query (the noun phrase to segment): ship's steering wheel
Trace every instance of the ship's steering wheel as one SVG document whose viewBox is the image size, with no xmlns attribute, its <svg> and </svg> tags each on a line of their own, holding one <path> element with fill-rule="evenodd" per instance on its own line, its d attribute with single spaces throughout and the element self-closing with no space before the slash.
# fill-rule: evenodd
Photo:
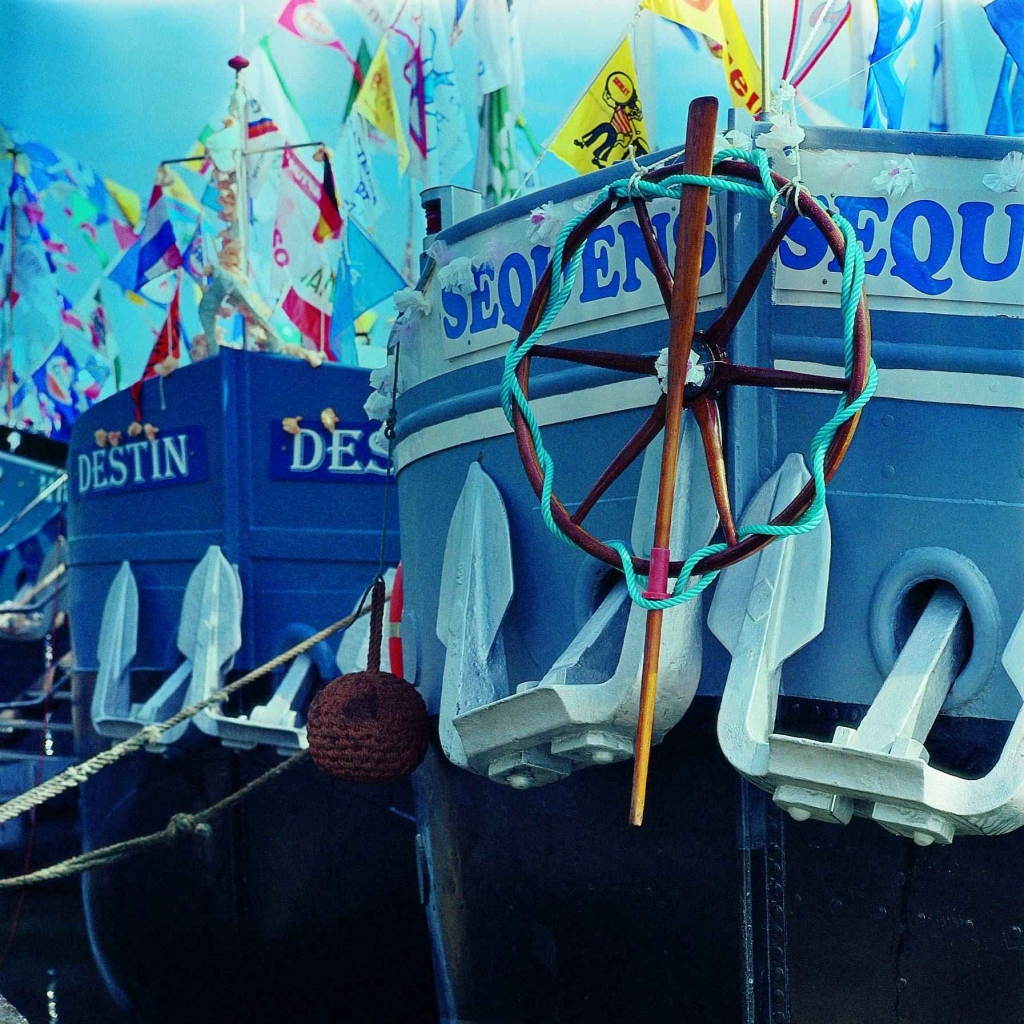
<svg viewBox="0 0 1024 1024">
<path fill-rule="evenodd" d="M 756 553 L 776 537 L 760 534 L 738 537 L 730 501 L 722 442 L 718 401 L 731 386 L 745 386 L 844 392 L 852 404 L 867 388 L 871 358 L 870 321 L 864 294 L 859 295 L 854 326 L 851 371 L 846 377 L 831 377 L 735 364 L 728 359 L 728 342 L 787 232 L 799 215 L 808 218 L 824 237 L 841 267 L 845 266 L 846 240 L 826 210 L 805 190 L 772 171 L 772 181 L 790 199 L 787 208 L 728 303 L 707 331 L 695 333 L 691 346 L 707 369 L 701 383 L 687 383 L 683 399 L 697 420 L 727 549 L 706 556 L 692 568 L 695 575 L 722 569 Z M 598 500 L 663 428 L 666 414 L 666 395 L 661 396 L 646 420 L 607 467 L 573 514 L 552 494 L 550 509 L 554 520 L 569 540 L 599 560 L 619 569 L 623 560 L 615 549 L 593 536 L 582 524 Z M 516 367 L 516 377 L 527 400 L 532 357 L 557 359 L 642 375 L 656 375 L 656 357 L 536 345 Z M 632 195 L 632 204 L 666 308 L 670 308 L 674 283 L 669 267 L 659 246 L 645 199 Z M 534 491 L 541 500 L 544 475 L 530 430 L 518 405 L 513 405 L 514 429 L 521 460 Z M 563 250 L 562 268 L 567 266 L 588 235 L 623 205 L 620 199 L 611 195 L 590 211 L 570 233 Z M 538 282 L 521 327 L 517 345 L 527 340 L 540 323 L 551 290 L 553 269 L 550 263 Z M 859 421 L 859 412 L 838 427 L 823 460 L 825 480 L 830 480 L 845 457 Z M 807 510 L 816 496 L 813 478 L 770 525 L 791 526 Z M 761 183 L 758 168 L 742 160 L 723 159 L 714 165 L 714 174 Z M 644 180 L 658 182 L 682 171 L 678 163 L 651 170 Z M 633 569 L 643 577 L 650 573 L 650 559 L 632 556 Z M 683 561 L 671 561 L 668 575 L 679 576 Z M 699 277 L 700 259 L 691 262 Z"/>
</svg>

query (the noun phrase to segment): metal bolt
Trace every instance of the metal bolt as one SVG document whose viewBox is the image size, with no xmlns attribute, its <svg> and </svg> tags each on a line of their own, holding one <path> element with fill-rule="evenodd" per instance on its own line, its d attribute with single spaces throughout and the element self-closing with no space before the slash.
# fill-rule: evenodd
<svg viewBox="0 0 1024 1024">
<path fill-rule="evenodd" d="M 524 790 L 530 788 L 532 781 L 526 773 L 521 772 L 517 772 L 510 775 L 508 779 L 510 786 L 518 790 Z"/>
<path fill-rule="evenodd" d="M 599 749 L 593 751 L 591 755 L 592 762 L 596 764 L 609 764 L 614 760 L 614 756 L 613 752 L 605 749 Z"/>
</svg>

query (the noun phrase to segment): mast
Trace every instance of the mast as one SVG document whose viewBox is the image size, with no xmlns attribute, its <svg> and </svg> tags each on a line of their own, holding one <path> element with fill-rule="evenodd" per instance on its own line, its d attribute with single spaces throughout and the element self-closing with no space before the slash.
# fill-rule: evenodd
<svg viewBox="0 0 1024 1024">
<path fill-rule="evenodd" d="M 6 420 L 9 426 L 13 426 L 13 362 L 14 340 L 14 295 L 16 244 L 17 234 L 15 220 L 14 188 L 18 151 L 16 147 L 12 146 L 7 151 L 12 161 L 12 179 L 8 194 L 9 252 L 9 268 L 6 286 L 7 320 L 5 361 L 6 403 Z"/>
<path fill-rule="evenodd" d="M 249 62 L 243 55 L 236 55 L 228 61 L 228 65 L 235 71 L 235 86 L 230 105 L 230 112 L 239 126 L 240 142 L 236 167 L 236 236 L 239 242 L 240 255 L 239 272 L 244 281 L 249 281 L 247 249 L 248 245 L 247 147 L 248 130 L 247 109 L 247 99 L 245 93 L 243 71 L 249 66 Z M 243 322 L 243 348 L 248 350 L 249 344 L 247 325 Z"/>
<path fill-rule="evenodd" d="M 769 0 L 760 0 L 761 67 L 762 85 L 762 119 L 766 119 L 771 106 L 770 43 L 770 25 Z"/>
</svg>

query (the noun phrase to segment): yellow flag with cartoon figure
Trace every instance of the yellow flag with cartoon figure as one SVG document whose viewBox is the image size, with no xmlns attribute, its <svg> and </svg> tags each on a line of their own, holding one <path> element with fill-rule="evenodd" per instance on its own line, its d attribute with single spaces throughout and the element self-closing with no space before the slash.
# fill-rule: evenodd
<svg viewBox="0 0 1024 1024">
<path fill-rule="evenodd" d="M 599 73 L 550 146 L 552 152 L 580 173 L 586 173 L 626 158 L 632 146 L 636 156 L 647 154 L 649 149 L 637 83 L 638 77 L 627 37 Z"/>
<path fill-rule="evenodd" d="M 359 114 L 386 136 L 396 141 L 398 153 L 398 174 L 403 174 L 410 161 L 410 154 L 404 135 L 404 129 L 400 118 L 387 56 L 387 33 L 385 33 L 366 73 L 363 84 L 352 108 L 352 113 Z"/>
</svg>

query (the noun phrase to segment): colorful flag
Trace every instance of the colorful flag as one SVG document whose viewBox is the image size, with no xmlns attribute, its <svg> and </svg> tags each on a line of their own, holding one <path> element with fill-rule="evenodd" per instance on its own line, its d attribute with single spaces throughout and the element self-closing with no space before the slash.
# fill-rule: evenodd
<svg viewBox="0 0 1024 1024">
<path fill-rule="evenodd" d="M 347 227 L 347 247 L 338 263 L 333 301 L 330 342 L 332 353 L 344 365 L 359 366 L 355 343 L 355 320 L 405 286 L 402 276 L 383 253 L 355 221 L 349 219 Z"/>
<path fill-rule="evenodd" d="M 721 43 L 725 43 L 726 38 L 717 0 L 644 0 L 641 6 L 653 13 Z"/>
<path fill-rule="evenodd" d="M 358 64 L 340 40 L 325 13 L 316 0 L 288 0 L 277 19 L 277 24 L 289 32 L 305 41 L 337 50 L 350 62 L 358 79 L 362 81 L 362 72 Z"/>
<path fill-rule="evenodd" d="M 108 363 L 113 370 L 115 392 L 121 389 L 121 365 L 119 348 L 102 300 L 101 287 L 97 285 L 92 295 L 81 304 L 91 346 L 97 356 Z"/>
<path fill-rule="evenodd" d="M 323 184 L 318 205 L 319 211 L 319 217 L 313 232 L 314 241 L 320 242 L 339 237 L 342 225 L 342 219 L 337 198 L 330 158 L 324 153 L 323 165 L 324 169 L 323 178 Z"/>
<path fill-rule="evenodd" d="M 289 288 L 281 305 L 281 309 L 305 339 L 309 341 L 316 350 L 324 353 L 331 362 L 338 361 L 330 346 L 331 330 L 331 314 L 330 303 L 333 299 L 334 276 L 330 274 L 329 302 L 321 305 L 305 300 L 294 288 Z"/>
<path fill-rule="evenodd" d="M 141 200 L 137 193 L 106 177 L 104 183 L 109 194 L 132 228 L 138 227 L 142 220 Z"/>
<path fill-rule="evenodd" d="M 450 45 L 454 46 L 457 40 L 462 34 L 464 30 L 464 26 L 463 22 L 465 14 L 471 0 L 456 0 L 452 29 L 450 39 Z"/>
<path fill-rule="evenodd" d="M 482 96 L 512 85 L 513 69 L 513 55 L 511 45 L 512 27 L 510 23 L 510 14 L 507 0 L 474 0 L 474 31 L 477 40 L 478 58 L 478 80 L 479 91 Z"/>
<path fill-rule="evenodd" d="M 986 134 L 1005 136 L 1024 135 L 1024 74 L 1015 64 L 1011 55 L 1006 52 L 1003 62 L 995 94 L 986 125 Z"/>
<path fill-rule="evenodd" d="M 933 29 L 933 57 L 929 130 L 935 132 L 949 132 L 949 105 L 948 74 L 946 58 L 946 21 L 944 9 L 944 0 L 938 0 L 936 11 L 936 22 Z"/>
<path fill-rule="evenodd" d="M 410 157 L 398 111 L 387 54 L 388 35 L 384 35 L 369 68 L 366 78 L 352 109 L 359 114 L 386 136 L 396 142 L 398 153 L 398 165 L 399 175 L 404 173 L 410 161 Z"/>
<path fill-rule="evenodd" d="M 426 186 L 448 183 L 473 158 L 465 116 L 454 77 L 455 71 L 437 0 L 410 0 L 391 31 L 408 43 L 410 52 L 403 69 L 403 78 L 410 84 L 408 133 L 411 157 L 409 176 Z"/>
<path fill-rule="evenodd" d="M 2 305 L 11 308 L 15 337 L 7 341 L 15 377 L 25 378 L 35 370 L 61 334 L 63 323 L 61 314 L 64 308 L 56 286 L 54 257 L 43 245 L 49 236 L 36 211 L 40 209 L 38 196 L 25 176 L 14 169 L 8 191 L 8 203 L 0 217 L 0 235 L 6 244 L 12 231 L 10 218 L 13 214 L 14 242 L 13 252 L 5 251 L 4 295 Z M 9 321 L 6 314 L 2 319 L 5 329 Z"/>
<path fill-rule="evenodd" d="M 1024 0 L 992 0 L 984 8 L 991 26 L 1003 43 L 1019 70 L 1024 71 Z"/>
<path fill-rule="evenodd" d="M 638 78 L 627 36 L 600 71 L 577 106 L 571 113 L 550 147 L 552 152 L 580 173 L 586 173 L 595 168 L 602 168 L 627 157 L 631 149 L 635 155 L 643 155 L 649 151 L 637 83 Z"/>
<path fill-rule="evenodd" d="M 357 54 L 356 63 L 358 70 L 353 69 L 353 76 L 343 116 L 343 122 L 347 121 L 361 88 L 372 61 L 372 55 L 365 39 L 361 39 Z"/>
<path fill-rule="evenodd" d="M 752 115 L 757 115 L 762 109 L 762 81 L 760 68 L 743 30 L 742 26 L 731 0 L 718 0 L 719 12 L 723 27 L 724 39 L 722 56 L 727 85 L 733 105 L 746 110 Z"/>
<path fill-rule="evenodd" d="M 71 426 L 81 411 L 76 400 L 76 387 L 79 370 L 79 364 L 70 350 L 63 342 L 59 341 L 37 370 L 30 376 L 40 398 L 46 398 L 40 404 L 47 418 L 50 436 L 63 440 L 69 438 Z"/>
<path fill-rule="evenodd" d="M 280 310 L 313 347 L 333 358 L 329 350 L 330 322 L 335 285 L 333 268 L 337 261 L 339 246 L 332 241 L 340 236 L 341 220 L 336 204 L 334 209 L 338 222 L 338 233 L 332 232 L 325 215 L 330 213 L 331 200 L 315 174 L 291 149 L 284 150 L 277 214 L 274 224 L 272 242 L 273 261 L 269 272 L 270 294 L 281 297 Z M 329 174 L 325 161 L 325 178 L 333 189 L 333 175 Z"/>
<path fill-rule="evenodd" d="M 869 57 L 868 75 L 863 120 L 863 127 L 900 129 L 906 92 L 906 70 L 899 58 L 916 31 L 920 21 L 924 0 L 876 0 L 878 13 L 878 27 L 874 47 Z"/>
<path fill-rule="evenodd" d="M 132 290 L 139 291 L 145 284 L 181 267 L 182 259 L 162 186 L 156 183 L 152 191 L 148 210 L 140 238 L 136 281 Z"/>
<path fill-rule="evenodd" d="M 346 118 L 338 146 L 341 156 L 338 165 L 341 190 L 352 213 L 365 224 L 373 228 L 385 207 L 384 197 L 377 182 L 371 159 L 366 132 L 366 121 L 357 114 Z"/>
<path fill-rule="evenodd" d="M 166 376 L 176 368 L 181 359 L 182 326 L 180 312 L 180 291 L 181 275 L 179 275 L 176 287 L 167 311 L 167 317 L 158 334 L 140 379 L 129 388 L 135 408 L 136 421 L 142 422 L 141 398 L 143 383 L 156 376 Z"/>
<path fill-rule="evenodd" d="M 509 104 L 510 88 L 506 87 L 485 95 L 481 102 L 479 135 L 473 187 L 484 195 L 489 205 L 500 203 L 515 195 L 523 180 L 515 136 L 516 118 Z"/>
<path fill-rule="evenodd" d="M 60 316 L 63 323 L 79 331 L 85 331 L 84 324 L 80 317 L 75 313 L 72 302 L 67 296 L 58 291 L 61 303 Z"/>
<path fill-rule="evenodd" d="M 830 6 L 828 0 L 794 0 L 792 25 L 782 78 L 797 87 L 813 68 L 835 39 L 841 29 L 851 16 L 852 0 L 843 0 Z M 811 47 L 803 54 L 803 49 L 806 39 L 814 39 Z"/>
</svg>

